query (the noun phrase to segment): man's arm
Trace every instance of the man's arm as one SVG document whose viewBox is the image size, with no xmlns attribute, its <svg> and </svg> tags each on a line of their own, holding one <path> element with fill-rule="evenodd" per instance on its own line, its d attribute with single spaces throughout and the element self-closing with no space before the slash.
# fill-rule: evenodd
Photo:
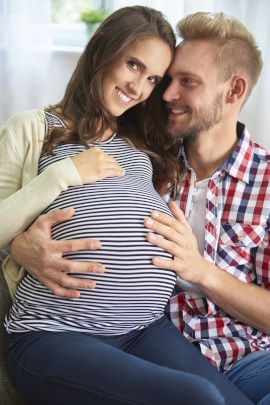
<svg viewBox="0 0 270 405">
<path fill-rule="evenodd" d="M 179 277 L 196 285 L 204 292 L 206 296 L 222 309 L 233 317 L 248 325 L 266 333 L 270 336 L 270 291 L 253 284 L 246 284 L 230 274 L 206 261 L 200 254 L 198 250 L 196 239 L 182 212 L 173 201 L 169 206 L 175 218 L 170 217 L 157 211 L 153 211 L 150 218 L 145 219 L 145 224 L 147 228 L 163 236 L 161 237 L 150 232 L 147 236 L 148 241 L 164 249 L 169 252 L 174 256 L 174 260 L 165 260 L 159 257 L 153 257 L 153 264 L 169 270 L 174 270 Z"/>
<path fill-rule="evenodd" d="M 88 279 L 75 278 L 65 273 L 86 273 L 90 272 L 97 273 L 102 273 L 106 270 L 103 265 L 98 263 L 78 262 L 65 259 L 61 256 L 64 252 L 68 252 L 82 250 L 96 250 L 101 247 L 101 243 L 96 240 L 83 239 L 59 241 L 51 240 L 51 227 L 54 223 L 65 221 L 71 218 L 74 213 L 74 209 L 66 210 L 56 210 L 45 215 L 41 215 L 28 230 L 18 235 L 12 242 L 10 246 L 10 253 L 14 260 L 26 269 L 32 275 L 51 290 L 55 295 L 76 298 L 80 296 L 78 289 L 84 289 L 95 288 L 95 282 Z"/>
</svg>

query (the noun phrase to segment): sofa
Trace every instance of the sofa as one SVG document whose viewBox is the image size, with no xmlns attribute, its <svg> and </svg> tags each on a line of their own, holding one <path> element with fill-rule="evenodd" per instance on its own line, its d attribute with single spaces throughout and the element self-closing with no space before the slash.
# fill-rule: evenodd
<svg viewBox="0 0 270 405">
<path fill-rule="evenodd" d="M 17 390 L 10 377 L 9 374 L 6 362 L 5 349 L 5 334 L 4 321 L 5 315 L 8 311 L 10 307 L 12 302 L 10 294 L 2 270 L 0 272 L 0 401 L 1 405 L 28 405 Z M 7 254 L 6 250 L 5 251 L 0 252 L 0 265 L 2 269 L 2 262 Z"/>
</svg>

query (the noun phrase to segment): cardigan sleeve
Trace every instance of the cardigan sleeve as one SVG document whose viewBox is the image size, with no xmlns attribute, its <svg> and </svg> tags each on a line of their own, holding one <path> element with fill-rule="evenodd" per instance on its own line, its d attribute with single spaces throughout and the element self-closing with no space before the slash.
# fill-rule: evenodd
<svg viewBox="0 0 270 405">
<path fill-rule="evenodd" d="M 78 172 L 71 159 L 64 159 L 51 165 L 38 176 L 36 170 L 28 170 L 29 181 L 24 180 L 26 171 L 27 161 L 36 160 L 32 165 L 37 169 L 39 156 L 39 152 L 33 153 L 33 138 L 27 133 L 27 129 L 33 129 L 30 125 L 23 129 L 18 126 L 17 131 L 14 122 L 20 123 L 22 121 L 14 118 L 12 125 L 3 126 L 0 130 L 0 226 L 1 230 L 0 235 L 0 250 L 9 245 L 13 238 L 26 229 L 40 214 L 45 208 L 57 198 L 61 191 L 65 190 L 70 186 L 81 185 L 82 182 Z M 44 124 L 38 127 L 44 129 Z M 16 136 L 20 137 L 16 143 Z"/>
</svg>

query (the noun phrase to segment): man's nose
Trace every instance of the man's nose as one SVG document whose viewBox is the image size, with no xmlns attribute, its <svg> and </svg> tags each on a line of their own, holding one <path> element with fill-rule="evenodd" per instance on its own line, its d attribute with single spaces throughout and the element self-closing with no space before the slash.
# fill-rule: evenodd
<svg viewBox="0 0 270 405">
<path fill-rule="evenodd" d="M 175 81 L 171 81 L 167 88 L 163 94 L 163 97 L 164 101 L 168 102 L 176 100 L 178 100 L 181 98 L 181 94 L 179 86 Z"/>
</svg>

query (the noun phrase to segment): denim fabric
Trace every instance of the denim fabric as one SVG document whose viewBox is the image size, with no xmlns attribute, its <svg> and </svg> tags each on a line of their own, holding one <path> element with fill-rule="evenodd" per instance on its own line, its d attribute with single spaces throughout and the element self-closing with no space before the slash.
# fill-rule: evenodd
<svg viewBox="0 0 270 405">
<path fill-rule="evenodd" d="M 250 354 L 239 360 L 230 368 L 226 374 L 226 377 L 247 396 L 250 400 L 259 405 L 270 405 L 270 351 L 258 351 Z"/>
<path fill-rule="evenodd" d="M 7 356 L 10 373 L 19 390 L 30 404 L 70 405 L 79 404 L 103 405 L 124 404 L 147 404 L 151 405 L 180 404 L 224 404 L 223 396 L 228 404 L 250 404 L 252 403 L 203 357 L 199 351 L 182 336 L 166 317 L 162 318 L 142 331 L 136 331 L 116 337 L 92 336 L 84 333 L 64 332 L 31 332 L 7 335 Z"/>
</svg>

